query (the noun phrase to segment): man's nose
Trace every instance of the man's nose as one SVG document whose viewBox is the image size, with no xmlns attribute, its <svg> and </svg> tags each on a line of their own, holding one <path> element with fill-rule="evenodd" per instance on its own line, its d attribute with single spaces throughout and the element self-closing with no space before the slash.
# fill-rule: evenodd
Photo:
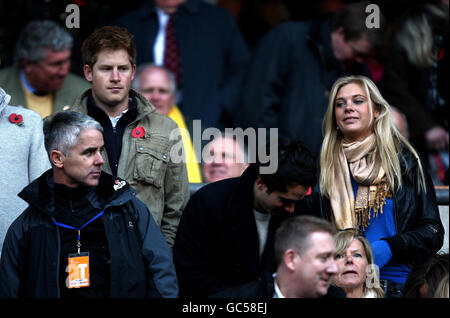
<svg viewBox="0 0 450 318">
<path fill-rule="evenodd" d="M 104 164 L 104 160 L 101 153 L 99 152 L 98 152 L 95 162 L 96 165 L 102 165 Z"/>
<path fill-rule="evenodd" d="M 116 82 L 120 80 L 120 77 L 118 69 L 113 69 L 111 73 L 111 81 L 112 81 Z"/>
<path fill-rule="evenodd" d="M 338 267 L 336 262 L 334 259 L 329 262 L 331 262 L 327 268 L 327 272 L 331 274 L 336 274 L 338 271 Z"/>
<path fill-rule="evenodd" d="M 64 62 L 59 66 L 58 73 L 61 76 L 67 76 L 69 72 L 71 64 L 70 60 Z"/>
</svg>

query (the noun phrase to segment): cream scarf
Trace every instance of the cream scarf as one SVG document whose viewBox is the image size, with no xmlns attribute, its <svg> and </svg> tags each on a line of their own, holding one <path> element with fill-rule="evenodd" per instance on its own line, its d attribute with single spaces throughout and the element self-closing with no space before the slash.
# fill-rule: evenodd
<svg viewBox="0 0 450 318">
<path fill-rule="evenodd" d="M 370 218 L 370 210 L 373 209 L 375 218 L 379 212 L 383 213 L 383 207 L 387 196 L 390 197 L 384 171 L 376 147 L 376 138 L 373 133 L 361 142 L 342 143 L 339 150 L 338 159 L 334 166 L 334 172 L 336 183 L 330 194 L 330 200 L 335 222 L 338 229 L 368 227 Z M 357 194 L 355 199 L 350 177 L 350 173 L 359 185 Z"/>
</svg>

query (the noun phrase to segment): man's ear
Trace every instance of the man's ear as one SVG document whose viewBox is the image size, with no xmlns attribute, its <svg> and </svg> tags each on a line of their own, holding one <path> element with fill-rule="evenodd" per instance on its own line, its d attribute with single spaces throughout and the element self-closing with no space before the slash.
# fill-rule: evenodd
<svg viewBox="0 0 450 318">
<path fill-rule="evenodd" d="M 133 80 L 135 76 L 136 72 L 136 64 L 132 64 L 132 73 L 131 80 Z"/>
<path fill-rule="evenodd" d="M 258 190 L 263 191 L 266 186 L 259 175 L 258 174 L 256 181 L 256 185 Z"/>
<path fill-rule="evenodd" d="M 32 70 L 30 69 L 33 64 L 33 63 L 26 59 L 24 59 L 22 63 L 22 66 L 25 74 L 27 74 Z"/>
<path fill-rule="evenodd" d="M 63 168 L 65 156 L 63 155 L 61 151 L 57 150 L 52 150 L 50 154 L 51 163 L 56 167 L 59 168 Z"/>
<path fill-rule="evenodd" d="M 87 65 L 84 65 L 83 69 L 84 75 L 87 80 L 87 81 L 92 82 L 92 69 L 89 65 L 85 64 Z"/>
<path fill-rule="evenodd" d="M 292 249 L 287 249 L 284 253 L 283 257 L 283 261 L 286 267 L 291 271 L 295 271 L 296 267 L 297 266 L 295 266 L 298 261 L 299 256 L 300 257 L 297 253 L 297 252 Z"/>
</svg>

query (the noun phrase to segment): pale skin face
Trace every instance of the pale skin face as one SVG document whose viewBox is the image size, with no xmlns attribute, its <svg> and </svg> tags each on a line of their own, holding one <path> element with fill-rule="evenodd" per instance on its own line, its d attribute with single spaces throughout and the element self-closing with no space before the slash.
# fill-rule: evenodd
<svg viewBox="0 0 450 318">
<path fill-rule="evenodd" d="M 131 64 L 127 51 L 123 49 L 118 50 L 103 50 L 98 53 L 97 60 L 92 68 L 88 65 L 84 65 L 84 74 L 86 78 L 92 85 L 92 94 L 96 105 L 111 117 L 115 117 L 119 115 L 129 107 L 128 98 L 132 80 L 135 74 L 136 66 Z"/>
<path fill-rule="evenodd" d="M 139 77 L 139 92 L 151 102 L 155 107 L 157 112 L 164 115 L 168 115 L 175 101 L 175 97 L 170 85 L 170 81 L 169 77 L 166 72 L 160 69 L 153 68 L 149 68 L 142 71 Z"/>
<path fill-rule="evenodd" d="M 156 5 L 163 11 L 168 14 L 175 13 L 179 5 L 185 2 L 187 0 L 156 0 Z"/>
<path fill-rule="evenodd" d="M 28 61 L 24 61 L 24 71 L 26 79 L 35 90 L 50 93 L 61 89 L 65 79 L 69 73 L 71 62 L 70 60 L 71 56 L 71 49 L 60 51 L 54 51 L 50 49 L 45 49 L 46 58 L 38 63 L 32 63 Z"/>
<path fill-rule="evenodd" d="M 373 132 L 373 128 L 374 120 L 378 117 L 379 112 L 371 110 L 368 98 L 365 91 L 361 85 L 355 83 L 351 83 L 341 87 L 337 93 L 334 104 L 334 109 L 336 122 L 339 129 L 343 134 L 346 142 L 362 141 Z"/>
<path fill-rule="evenodd" d="M 204 177 L 206 182 L 214 182 L 228 178 L 239 177 L 248 166 L 244 159 L 244 153 L 239 145 L 236 141 L 229 138 L 215 138 L 205 146 L 204 153 L 205 153 L 204 160 L 202 167 Z"/>
<path fill-rule="evenodd" d="M 292 214 L 296 203 L 304 198 L 310 187 L 308 187 L 298 184 L 287 186 L 287 192 L 273 191 L 268 194 L 268 189 L 259 175 L 254 185 L 254 207 L 258 212 L 265 213 L 269 213 L 274 215 L 278 215 L 287 213 Z"/>
<path fill-rule="evenodd" d="M 355 63 L 363 63 L 365 58 L 369 55 L 372 49 L 372 46 L 365 36 L 361 36 L 360 38 L 346 41 L 344 38 L 344 30 L 342 26 L 336 30 L 332 32 L 331 37 L 332 49 L 335 56 L 338 61 L 345 65 Z"/>
<path fill-rule="evenodd" d="M 70 187 L 75 188 L 79 186 L 97 186 L 104 161 L 102 157 L 101 152 L 104 146 L 103 138 L 103 134 L 99 131 L 95 129 L 84 129 L 81 133 L 77 144 L 72 149 L 68 155 L 64 155 L 60 150 L 53 150 L 51 153 L 51 160 L 53 165 L 54 177 L 54 183 L 63 184 Z"/>
<path fill-rule="evenodd" d="M 313 232 L 309 238 L 309 243 L 302 255 L 298 254 L 295 250 L 291 249 L 286 250 L 284 257 L 284 261 L 285 265 L 290 272 L 290 283 L 286 286 L 279 286 L 284 295 L 289 298 L 314 298 L 323 296 L 327 294 L 332 276 L 337 273 L 337 266 L 334 259 L 335 247 L 334 241 L 332 235 L 327 232 Z"/>
<path fill-rule="evenodd" d="M 349 246 L 342 254 L 336 254 L 335 259 L 338 266 L 338 273 L 332 278 L 335 285 L 345 290 L 348 297 L 352 297 L 359 298 L 363 297 L 363 288 L 367 277 L 366 270 L 368 263 L 367 257 L 362 243 L 357 239 L 353 239 L 352 243 Z"/>
</svg>

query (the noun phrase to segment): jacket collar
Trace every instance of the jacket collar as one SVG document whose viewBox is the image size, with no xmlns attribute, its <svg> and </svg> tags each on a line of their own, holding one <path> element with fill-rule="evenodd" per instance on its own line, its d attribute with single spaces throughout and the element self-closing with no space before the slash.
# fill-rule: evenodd
<svg viewBox="0 0 450 318">
<path fill-rule="evenodd" d="M 141 119 L 151 113 L 156 112 L 156 108 L 141 94 L 131 89 L 129 94 L 133 98 L 135 98 L 137 110 L 137 114 L 136 119 L 137 121 Z M 71 110 L 80 112 L 86 114 L 88 113 L 87 109 L 88 97 L 91 93 L 91 89 L 87 89 L 83 94 L 78 97 L 71 108 Z"/>
<path fill-rule="evenodd" d="M 7 94 L 6 93 L 1 87 L 0 90 L 0 113 L 2 113 L 2 112 L 6 107 L 8 105 L 11 98 L 11 96 Z"/>
<path fill-rule="evenodd" d="M 311 29 L 308 35 L 308 40 L 310 44 L 316 51 L 319 55 L 322 63 L 326 69 L 336 69 L 341 70 L 342 68 L 339 62 L 334 55 L 332 48 L 331 39 L 331 23 L 332 13 L 328 13 L 320 16 L 319 18 L 312 22 Z"/>
<path fill-rule="evenodd" d="M 54 214 L 55 206 L 55 202 L 53 196 L 53 192 L 48 181 L 53 179 L 53 170 L 49 169 L 37 179 L 23 189 L 18 195 L 22 199 L 35 208 L 48 215 Z M 102 171 L 96 191 L 100 201 L 104 202 L 104 209 L 115 206 L 119 206 L 124 204 L 138 194 L 134 189 L 129 186 L 128 182 L 120 178 L 112 176 Z"/>
</svg>

